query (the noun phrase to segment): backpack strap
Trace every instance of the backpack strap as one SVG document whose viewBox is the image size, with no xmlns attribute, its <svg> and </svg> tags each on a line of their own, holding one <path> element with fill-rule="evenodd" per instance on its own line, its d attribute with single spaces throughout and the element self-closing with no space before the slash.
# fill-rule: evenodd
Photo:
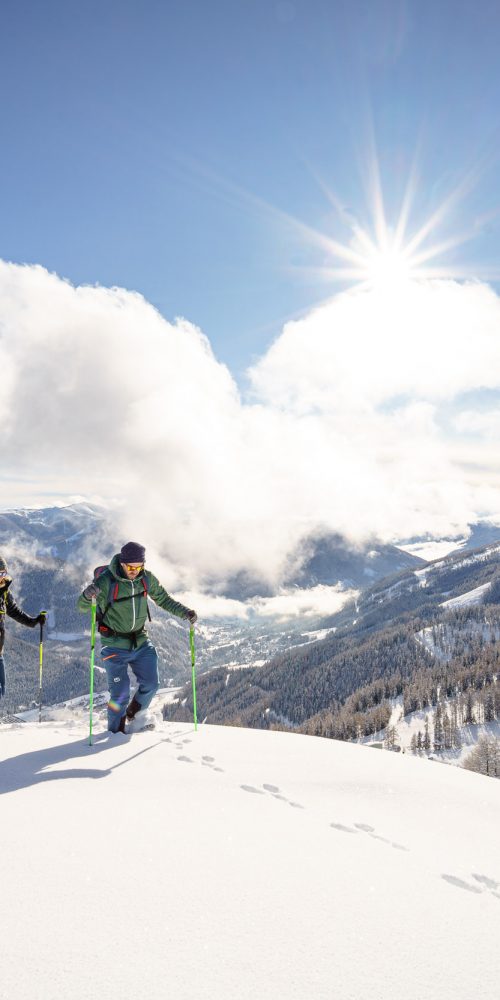
<svg viewBox="0 0 500 1000">
<path fill-rule="evenodd" d="M 112 604 L 117 598 L 118 592 L 118 582 L 113 580 L 113 579 L 110 575 L 107 600 L 105 608 L 102 612 L 98 607 L 97 609 L 96 618 L 99 626 L 103 622 L 104 618 Z M 99 566 L 94 571 L 94 581 L 96 581 L 108 570 L 108 566 Z"/>
<path fill-rule="evenodd" d="M 151 617 L 148 600 L 148 582 L 145 574 L 142 578 L 143 590 L 146 601 L 147 613 L 148 619 L 151 623 Z"/>
</svg>

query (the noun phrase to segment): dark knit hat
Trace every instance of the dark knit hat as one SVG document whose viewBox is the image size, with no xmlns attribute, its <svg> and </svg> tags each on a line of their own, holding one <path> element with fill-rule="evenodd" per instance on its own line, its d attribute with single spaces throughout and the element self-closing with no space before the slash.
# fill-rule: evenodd
<svg viewBox="0 0 500 1000">
<path fill-rule="evenodd" d="M 122 548 L 120 552 L 120 561 L 123 563 L 137 563 L 145 561 L 145 547 L 135 542 L 127 542 Z"/>
<path fill-rule="evenodd" d="M 7 564 L 4 558 L 0 556 L 0 570 L 5 571 L 8 569 Z"/>
</svg>

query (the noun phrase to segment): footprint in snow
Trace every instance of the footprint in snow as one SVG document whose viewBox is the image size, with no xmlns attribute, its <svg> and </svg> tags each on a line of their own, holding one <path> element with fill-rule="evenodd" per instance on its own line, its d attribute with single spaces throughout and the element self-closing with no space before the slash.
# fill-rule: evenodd
<svg viewBox="0 0 500 1000">
<path fill-rule="evenodd" d="M 451 884 L 459 888 L 472 893 L 479 894 L 483 891 L 480 887 L 470 884 L 459 878 L 452 875 L 442 874 L 442 879 Z"/>
<path fill-rule="evenodd" d="M 180 762 L 194 763 L 194 761 L 188 757 L 183 755 L 182 755 L 177 758 Z"/>
<path fill-rule="evenodd" d="M 362 823 L 355 823 L 353 828 L 340 823 L 331 823 L 329 826 L 342 832 L 354 834 L 362 832 L 367 834 L 373 838 L 389 845 L 394 849 L 404 851 L 409 851 L 407 847 L 382 836 L 376 833 L 374 827 L 368 824 Z"/>
<path fill-rule="evenodd" d="M 220 773 L 224 773 L 223 769 L 215 765 L 215 758 L 207 755 L 202 757 L 202 766 L 206 766 L 215 771 Z"/>
<path fill-rule="evenodd" d="M 454 886 L 466 891 L 476 894 L 480 894 L 486 891 L 490 891 L 495 898 L 500 899 L 500 883 L 488 876 L 472 873 L 472 877 L 479 885 L 468 883 L 462 879 L 452 875 L 442 874 L 442 879 Z"/>
<path fill-rule="evenodd" d="M 472 873 L 472 877 L 478 882 L 484 886 L 492 891 L 496 890 L 500 890 L 500 883 L 486 876 L 474 873 Z"/>
<path fill-rule="evenodd" d="M 241 785 L 240 788 L 246 792 L 256 794 L 264 794 L 261 790 L 249 785 Z"/>
<path fill-rule="evenodd" d="M 274 784 L 264 783 L 262 787 L 271 794 L 274 799 L 288 803 L 291 807 L 301 809 L 305 808 L 301 804 L 294 802 L 289 801 L 285 796 L 280 793 L 280 788 Z"/>
<path fill-rule="evenodd" d="M 405 846 L 393 841 L 376 833 L 375 828 L 369 824 L 359 823 L 355 823 L 356 829 L 366 833 L 372 837 L 372 838 L 388 844 L 393 848 L 397 850 L 406 851 L 410 850 Z"/>
</svg>

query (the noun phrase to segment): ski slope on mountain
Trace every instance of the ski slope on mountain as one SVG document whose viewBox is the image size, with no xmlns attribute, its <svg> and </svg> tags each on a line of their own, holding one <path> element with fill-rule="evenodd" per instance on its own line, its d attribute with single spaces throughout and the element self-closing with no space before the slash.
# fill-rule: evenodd
<svg viewBox="0 0 500 1000">
<path fill-rule="evenodd" d="M 285 733 L 163 723 L 153 732 L 110 736 L 98 724 L 91 747 L 84 714 L 74 719 L 0 727 L 0 805 L 2 821 L 1 1000 L 88 1000 L 92 998 L 233 1000 L 380 1000 L 472 1000 L 499 1000 L 500 854 L 500 783 L 465 771 L 351 744 Z"/>
</svg>

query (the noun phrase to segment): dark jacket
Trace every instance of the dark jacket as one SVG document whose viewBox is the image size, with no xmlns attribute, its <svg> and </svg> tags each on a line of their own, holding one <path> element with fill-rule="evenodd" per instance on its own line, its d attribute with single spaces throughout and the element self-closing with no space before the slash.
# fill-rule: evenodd
<svg viewBox="0 0 500 1000">
<path fill-rule="evenodd" d="M 149 570 L 143 569 L 133 582 L 122 574 L 119 556 L 115 555 L 108 566 L 94 581 L 99 590 L 97 598 L 97 608 L 101 615 L 105 611 L 104 624 L 111 630 L 108 635 L 101 630 L 101 644 L 129 650 L 132 645 L 139 647 L 145 643 L 148 637 L 145 626 L 148 616 L 146 593 L 160 607 L 173 615 L 183 619 L 188 619 L 190 609 L 173 599 Z M 92 602 L 86 599 L 82 593 L 78 601 L 79 610 L 85 612 L 90 610 Z M 113 590 L 113 599 L 110 603 L 110 585 Z"/>
<path fill-rule="evenodd" d="M 38 621 L 38 617 L 32 617 L 28 615 L 19 608 L 11 594 L 9 589 L 12 583 L 11 577 L 6 577 L 0 585 L 0 654 L 2 653 L 5 635 L 5 619 L 7 615 L 19 623 L 29 627 L 34 627 Z"/>
</svg>

